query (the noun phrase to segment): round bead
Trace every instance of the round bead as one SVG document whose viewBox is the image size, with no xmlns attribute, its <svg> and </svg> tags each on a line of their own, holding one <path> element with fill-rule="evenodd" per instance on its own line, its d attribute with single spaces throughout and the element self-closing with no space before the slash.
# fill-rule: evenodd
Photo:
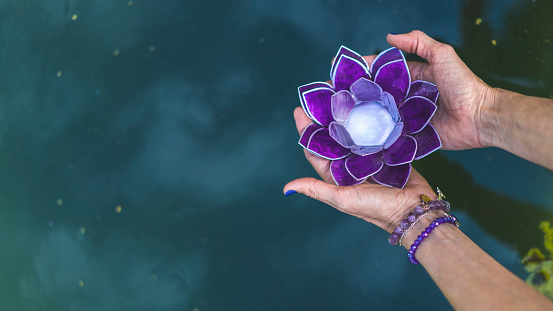
<svg viewBox="0 0 553 311">
<path fill-rule="evenodd" d="M 427 237 L 428 236 L 428 232 L 423 232 L 423 237 Z"/>
<path fill-rule="evenodd" d="M 399 225 L 399 227 L 403 229 L 404 230 L 409 227 L 409 221 L 405 219 L 401 221 Z"/>
<path fill-rule="evenodd" d="M 417 217 L 421 216 L 422 215 L 424 211 L 422 207 L 420 206 L 416 206 L 418 207 L 415 207 L 414 211 L 414 215 Z"/>
<path fill-rule="evenodd" d="M 414 214 L 410 214 L 409 216 L 408 214 L 407 220 L 411 223 L 415 222 L 416 220 L 416 216 Z"/>
<path fill-rule="evenodd" d="M 398 235 L 400 235 L 405 231 L 399 226 L 398 226 L 394 229 L 394 233 Z"/>
</svg>

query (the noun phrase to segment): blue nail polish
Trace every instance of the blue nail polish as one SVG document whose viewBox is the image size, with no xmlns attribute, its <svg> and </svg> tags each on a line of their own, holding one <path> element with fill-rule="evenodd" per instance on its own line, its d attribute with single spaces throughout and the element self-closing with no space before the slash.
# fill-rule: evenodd
<svg viewBox="0 0 553 311">
<path fill-rule="evenodd" d="M 289 196 L 296 193 L 298 192 L 294 190 L 289 190 L 285 193 L 285 197 Z"/>
<path fill-rule="evenodd" d="M 397 35 L 397 33 L 390 32 L 391 35 Z"/>
</svg>

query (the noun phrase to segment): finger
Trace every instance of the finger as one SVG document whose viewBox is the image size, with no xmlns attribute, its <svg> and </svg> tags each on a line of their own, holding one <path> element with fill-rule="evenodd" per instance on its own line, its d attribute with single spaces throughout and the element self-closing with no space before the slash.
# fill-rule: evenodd
<svg viewBox="0 0 553 311">
<path fill-rule="evenodd" d="M 294 117 L 297 129 L 300 135 L 301 135 L 307 126 L 313 122 L 305 113 L 301 107 L 296 107 L 294 111 Z"/>
<path fill-rule="evenodd" d="M 387 39 L 389 44 L 403 51 L 416 54 L 432 63 L 433 63 L 440 57 L 442 57 L 446 49 L 451 49 L 450 46 L 439 42 L 431 38 L 421 31 L 415 30 L 409 33 L 397 35 L 388 34 Z"/>
<path fill-rule="evenodd" d="M 336 207 L 335 202 L 340 202 L 339 195 L 338 186 L 330 184 L 314 178 L 301 178 L 292 181 L 285 185 L 283 191 L 285 193 L 291 190 L 301 193 L 314 199 L 330 205 Z"/>
<path fill-rule="evenodd" d="M 369 66 L 370 68 L 370 66 L 376 57 L 376 55 L 371 55 L 367 56 L 362 56 L 363 58 Z"/>
</svg>

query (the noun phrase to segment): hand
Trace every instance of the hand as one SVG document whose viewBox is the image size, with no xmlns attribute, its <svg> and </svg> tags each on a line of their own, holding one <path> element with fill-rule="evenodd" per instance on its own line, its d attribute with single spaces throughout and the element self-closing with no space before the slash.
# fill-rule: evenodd
<svg viewBox="0 0 553 311">
<path fill-rule="evenodd" d="M 407 213 L 420 203 L 420 196 L 424 193 L 435 200 L 436 196 L 426 181 L 416 170 L 412 169 L 409 180 L 403 189 L 393 188 L 367 182 L 354 186 L 342 187 L 334 185 L 330 172 L 330 161 L 312 154 L 304 149 L 305 156 L 318 173 L 326 182 L 321 181 L 314 178 L 301 178 L 290 182 L 284 187 L 284 191 L 293 190 L 330 205 L 343 212 L 363 219 L 380 227 L 389 232 L 393 231 L 395 227 Z M 294 112 L 297 129 L 300 134 L 312 121 L 299 106 Z"/>
<path fill-rule="evenodd" d="M 482 142 L 480 130 L 483 126 L 483 111 L 493 100 L 495 90 L 486 84 L 472 72 L 458 56 L 451 46 L 436 41 L 420 31 L 415 30 L 409 33 L 396 35 L 388 34 L 387 39 L 389 44 L 405 52 L 414 53 L 428 61 L 430 63 L 408 62 L 412 80 L 425 80 L 436 84 L 440 94 L 438 101 L 438 108 L 431 121 L 440 136 L 444 149 L 457 150 L 486 147 Z M 365 57 L 369 60 L 373 57 Z"/>
</svg>

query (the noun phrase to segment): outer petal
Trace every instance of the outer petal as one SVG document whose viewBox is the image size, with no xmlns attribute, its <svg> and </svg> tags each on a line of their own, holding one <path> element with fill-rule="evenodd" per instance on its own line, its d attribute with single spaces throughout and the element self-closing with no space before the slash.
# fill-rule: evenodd
<svg viewBox="0 0 553 311">
<path fill-rule="evenodd" d="M 347 90 L 343 90 L 334 94 L 331 99 L 331 109 L 332 115 L 335 120 L 339 122 L 346 123 L 349 116 L 355 105 L 355 101 L 351 94 Z"/>
<path fill-rule="evenodd" d="M 329 84 L 322 82 L 316 82 L 301 86 L 298 89 L 301 105 L 307 115 L 314 121 L 321 125 L 328 126 L 333 121 L 331 107 L 331 98 L 335 92 Z"/>
<path fill-rule="evenodd" d="M 412 162 L 415 156 L 417 148 L 417 144 L 415 139 L 410 136 L 402 135 L 397 139 L 395 143 L 388 148 L 383 151 L 383 159 L 386 164 L 392 166 L 400 165 Z"/>
<path fill-rule="evenodd" d="M 401 118 L 404 123 L 403 133 L 414 133 L 418 132 L 424 128 L 434 114 L 437 108 L 428 98 L 418 96 L 409 98 L 399 109 L 399 111 Z"/>
<path fill-rule="evenodd" d="M 398 122 L 390 134 L 383 146 L 384 150 L 385 149 L 389 148 L 392 144 L 396 142 L 396 141 L 400 136 L 403 130 L 404 125 L 402 122 Z"/>
<path fill-rule="evenodd" d="M 438 134 L 434 128 L 431 124 L 427 124 L 422 130 L 417 133 L 409 135 L 414 137 L 417 142 L 417 151 L 415 155 L 416 160 L 420 159 L 437 150 L 442 147 L 442 144 Z"/>
<path fill-rule="evenodd" d="M 398 49 L 394 47 L 385 50 L 378 55 L 372 63 L 370 67 L 370 71 L 373 75 L 384 65 L 389 62 L 397 60 L 404 59 L 403 53 Z"/>
<path fill-rule="evenodd" d="M 307 148 L 307 147 L 309 140 L 315 131 L 320 129 L 323 128 L 323 127 L 315 123 L 312 123 L 306 127 L 300 137 L 298 144 L 302 146 L 303 148 Z"/>
<path fill-rule="evenodd" d="M 332 122 L 329 127 L 329 133 L 332 138 L 342 146 L 349 149 L 356 145 L 355 144 L 352 139 L 350 135 L 347 131 L 344 126 L 336 122 Z"/>
<path fill-rule="evenodd" d="M 340 159 L 350 154 L 350 150 L 343 147 L 332 138 L 329 134 L 328 128 L 322 128 L 313 132 L 310 138 L 306 149 L 316 155 L 330 160 L 335 160 Z"/>
<path fill-rule="evenodd" d="M 388 186 L 399 188 L 403 188 L 405 185 L 410 175 L 411 169 L 411 163 L 401 165 L 393 166 L 384 165 L 380 171 L 372 176 L 372 177 L 377 183 Z"/>
<path fill-rule="evenodd" d="M 355 96 L 358 101 L 380 101 L 382 98 L 382 90 L 380 86 L 372 81 L 365 78 L 361 78 L 353 83 L 350 88 L 350 90 Z"/>
<path fill-rule="evenodd" d="M 344 46 L 342 46 L 335 57 L 335 61 L 331 69 L 331 78 L 335 90 L 338 91 L 348 89 L 352 83 L 363 77 L 370 78 L 370 74 L 368 70 L 368 66 L 363 58 L 358 54 Z"/>
<path fill-rule="evenodd" d="M 378 152 L 383 150 L 383 146 L 354 146 L 353 148 L 352 146 L 351 152 L 358 155 L 364 156 Z"/>
<path fill-rule="evenodd" d="M 394 99 L 391 94 L 387 93 L 389 92 L 384 92 L 382 97 L 382 101 L 381 102 L 384 107 L 386 107 L 392 118 L 395 122 L 399 122 L 400 121 L 400 117 L 398 109 Z"/>
<path fill-rule="evenodd" d="M 401 103 L 408 93 L 411 81 L 409 71 L 406 63 L 404 59 L 400 59 L 388 63 L 382 66 L 377 72 L 374 79 L 375 82 L 380 85 L 383 90 L 389 93 L 394 97 L 396 104 Z"/>
<path fill-rule="evenodd" d="M 428 99 L 434 103 L 436 103 L 439 93 L 437 88 L 435 84 L 426 81 L 418 80 L 412 83 L 408 94 L 406 98 L 408 98 L 416 96 L 420 96 L 424 97 Z"/>
<path fill-rule="evenodd" d="M 363 180 L 379 171 L 383 167 L 382 152 L 379 152 L 364 156 L 353 154 L 346 158 L 345 166 L 347 170 L 352 176 L 358 180 Z"/>
<path fill-rule="evenodd" d="M 357 180 L 357 179 L 350 175 L 345 166 L 346 159 L 339 159 L 341 160 L 332 161 L 330 169 L 332 177 L 337 185 L 342 186 L 349 186 L 359 184 L 365 181 L 366 179 Z"/>
</svg>

